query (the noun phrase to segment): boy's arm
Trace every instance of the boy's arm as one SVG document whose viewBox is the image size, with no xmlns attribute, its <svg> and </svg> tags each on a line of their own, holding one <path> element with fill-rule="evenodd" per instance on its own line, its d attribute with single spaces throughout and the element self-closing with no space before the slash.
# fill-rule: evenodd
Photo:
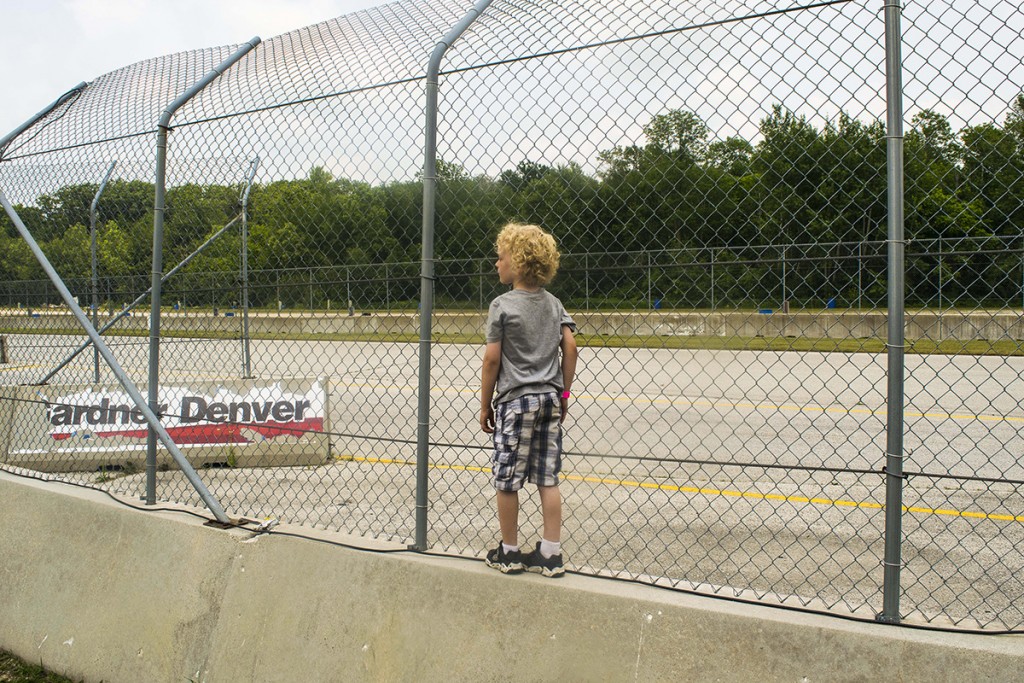
<svg viewBox="0 0 1024 683">
<path fill-rule="evenodd" d="M 562 325 L 562 337 L 560 345 L 562 354 L 561 369 L 562 367 L 563 389 L 564 392 L 569 392 L 574 380 L 578 354 L 577 347 L 573 333 L 571 329 L 568 325 Z M 560 423 L 564 422 L 567 413 L 568 405 L 568 398 L 560 398 L 561 408 L 561 412 Z"/>
<path fill-rule="evenodd" d="M 486 343 L 482 366 L 480 422 L 481 429 L 486 433 L 494 433 L 494 413 L 491 405 L 501 361 L 501 341 Z"/>
</svg>

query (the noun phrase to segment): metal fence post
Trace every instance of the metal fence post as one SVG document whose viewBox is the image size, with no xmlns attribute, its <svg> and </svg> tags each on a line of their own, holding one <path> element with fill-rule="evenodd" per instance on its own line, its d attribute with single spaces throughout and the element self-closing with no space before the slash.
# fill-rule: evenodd
<svg viewBox="0 0 1024 683">
<path fill-rule="evenodd" d="M 787 261 L 786 263 L 787 246 L 784 244 L 781 248 L 782 281 L 782 301 L 788 301 L 787 284 Z"/>
<path fill-rule="evenodd" d="M 585 291 L 585 310 L 590 311 L 590 293 L 589 270 L 589 253 L 584 253 L 584 258 Z"/>
<path fill-rule="evenodd" d="M 166 107 L 159 120 L 157 133 L 152 270 L 148 391 L 149 408 L 158 414 L 160 313 L 163 260 L 162 254 L 166 183 L 166 160 L 167 142 L 171 119 L 178 109 L 260 43 L 260 37 L 254 37 L 231 55 Z M 146 504 L 153 505 L 156 501 L 155 483 L 156 471 L 156 434 L 151 426 L 148 434 L 146 469 L 147 474 L 146 493 Z"/>
<path fill-rule="evenodd" d="M 858 241 L 857 274 L 857 307 L 860 311 L 862 307 L 862 298 L 863 284 L 862 280 L 863 262 L 863 241 Z"/>
<path fill-rule="evenodd" d="M 98 280 L 97 257 L 97 228 L 96 224 L 98 211 L 98 204 L 101 196 L 116 166 L 116 162 L 112 162 L 105 175 L 90 206 L 90 230 L 91 252 L 91 298 L 92 320 L 94 328 L 98 328 Z M 99 383 L 99 363 L 100 357 L 99 350 L 94 347 L 94 370 L 93 379 L 94 383 Z"/>
<path fill-rule="evenodd" d="M 241 198 L 241 216 L 242 220 L 241 237 L 242 246 L 241 259 L 242 291 L 242 351 L 243 361 L 242 374 L 243 379 L 252 378 L 251 365 L 249 312 L 249 278 L 248 255 L 248 201 L 259 161 L 258 155 L 252 161 Z"/>
<path fill-rule="evenodd" d="M 416 512 L 414 549 L 422 551 L 427 550 L 427 497 L 429 458 L 430 362 L 434 281 L 434 226 L 436 205 L 437 159 L 438 82 L 441 62 L 447 50 L 491 3 L 491 0 L 480 0 L 444 37 L 435 47 L 429 61 L 426 74 L 425 147 L 423 181 L 423 212 L 419 351 L 417 429 Z"/>
<path fill-rule="evenodd" d="M 647 306 L 648 310 L 653 310 L 652 283 L 652 263 L 651 254 L 648 250 L 647 255 Z"/>
<path fill-rule="evenodd" d="M 710 249 L 710 299 L 711 309 L 713 312 L 716 308 L 715 293 L 715 268 L 714 249 Z"/>
<path fill-rule="evenodd" d="M 887 112 L 888 258 L 889 263 L 887 356 L 888 360 L 887 426 L 886 464 L 884 468 L 886 485 L 883 609 L 876 617 L 879 622 L 899 623 L 902 523 L 904 363 L 904 251 L 903 196 L 904 188 L 903 165 L 903 124 L 901 30 L 900 22 L 901 10 L 899 0 L 885 0 L 885 25 Z"/>
</svg>

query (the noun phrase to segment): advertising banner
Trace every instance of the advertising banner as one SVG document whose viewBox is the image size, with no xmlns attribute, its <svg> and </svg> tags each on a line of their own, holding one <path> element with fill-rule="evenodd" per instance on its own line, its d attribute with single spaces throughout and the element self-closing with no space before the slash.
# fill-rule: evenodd
<svg viewBox="0 0 1024 683">
<path fill-rule="evenodd" d="M 326 380 L 287 379 L 274 381 L 242 380 L 215 382 L 170 383 L 160 387 L 158 412 L 164 428 L 187 457 L 197 456 L 202 463 L 223 462 L 229 454 L 232 466 L 324 462 L 330 444 L 326 436 L 327 410 Z M 88 469 L 120 455 L 130 456 L 145 455 L 148 427 L 142 413 L 120 386 L 67 386 L 19 387 L 32 393 L 31 400 L 16 401 L 8 445 L 8 463 L 50 463 L 46 468 Z"/>
</svg>

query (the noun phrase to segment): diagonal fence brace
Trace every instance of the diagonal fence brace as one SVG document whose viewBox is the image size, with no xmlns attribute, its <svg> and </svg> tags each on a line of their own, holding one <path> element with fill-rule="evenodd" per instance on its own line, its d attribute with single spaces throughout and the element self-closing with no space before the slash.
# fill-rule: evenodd
<svg viewBox="0 0 1024 683">
<path fill-rule="evenodd" d="M 191 465 L 162 425 L 158 416 L 150 407 L 140 391 L 127 375 L 97 331 L 93 326 L 35 240 L 1 189 L 0 190 L 0 202 L 18 231 L 28 244 L 33 254 L 56 288 L 64 301 L 105 360 L 119 382 L 144 417 L 150 428 L 172 456 L 200 497 L 219 522 L 232 523 L 220 503 L 214 498 Z"/>
</svg>

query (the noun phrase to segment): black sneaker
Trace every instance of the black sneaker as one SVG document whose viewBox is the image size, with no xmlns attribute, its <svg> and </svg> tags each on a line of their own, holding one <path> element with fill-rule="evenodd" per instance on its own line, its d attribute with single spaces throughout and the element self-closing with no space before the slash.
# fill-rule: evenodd
<svg viewBox="0 0 1024 683">
<path fill-rule="evenodd" d="M 548 557 L 544 557 L 540 549 L 541 543 L 537 542 L 535 549 L 524 556 L 523 557 L 523 563 L 526 571 L 543 574 L 548 577 L 561 577 L 565 572 L 561 553 Z"/>
<path fill-rule="evenodd" d="M 497 547 L 491 550 L 487 553 L 485 563 L 490 567 L 498 570 L 506 574 L 515 574 L 524 571 L 523 557 L 521 552 L 517 550 L 506 553 L 501 542 L 499 542 Z"/>
</svg>

